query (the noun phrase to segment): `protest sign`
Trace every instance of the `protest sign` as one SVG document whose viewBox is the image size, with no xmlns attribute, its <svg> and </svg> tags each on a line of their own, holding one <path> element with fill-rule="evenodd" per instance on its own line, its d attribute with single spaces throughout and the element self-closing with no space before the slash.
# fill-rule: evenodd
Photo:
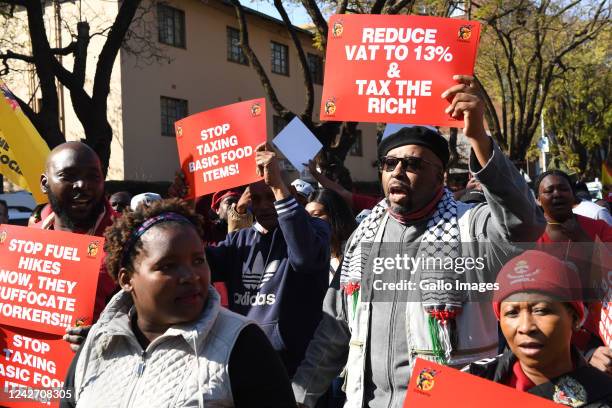
<svg viewBox="0 0 612 408">
<path fill-rule="evenodd" d="M 273 143 L 300 173 L 304 170 L 306 164 L 316 156 L 323 146 L 320 142 L 301 120 L 297 116 L 273 139 Z"/>
<path fill-rule="evenodd" d="M 494 406 L 498 408 L 534 408 L 559 407 L 553 402 L 516 389 L 445 366 L 421 359 L 417 359 L 414 367 L 403 407 L 408 408 L 416 407 L 443 408 L 453 407 L 460 408 L 482 408 Z"/>
<path fill-rule="evenodd" d="M 64 334 L 67 327 L 92 324 L 93 310 L 100 266 L 103 256 L 103 238 L 65 232 L 44 230 L 7 225 L 1 225 L 0 230 L 0 324 L 24 328 L 50 334 Z"/>
<path fill-rule="evenodd" d="M 452 75 L 472 75 L 480 36 L 480 24 L 475 21 L 433 17 L 397 15 L 335 15 L 330 18 L 324 82 L 320 115 L 323 121 L 351 121 L 401 123 L 457 127 L 463 127 L 463 121 L 452 118 L 445 110 L 450 105 L 450 100 L 442 99 L 441 94 L 450 87 L 457 84 Z"/>
<path fill-rule="evenodd" d="M 0 345 L 2 352 L 0 359 L 0 406 L 11 407 L 58 407 L 61 397 L 69 397 L 74 390 L 62 390 L 65 378 L 74 354 L 70 349 L 70 345 L 59 336 L 40 333 L 22 329 L 3 326 L 0 330 Z"/>
<path fill-rule="evenodd" d="M 261 98 L 242 102 L 217 108 L 189 116 L 175 123 L 178 150 L 182 169 L 189 187 L 187 197 L 192 198 L 254 182 L 262 179 L 256 174 L 255 155 L 255 146 L 266 141 L 266 120 L 265 99 Z"/>
</svg>

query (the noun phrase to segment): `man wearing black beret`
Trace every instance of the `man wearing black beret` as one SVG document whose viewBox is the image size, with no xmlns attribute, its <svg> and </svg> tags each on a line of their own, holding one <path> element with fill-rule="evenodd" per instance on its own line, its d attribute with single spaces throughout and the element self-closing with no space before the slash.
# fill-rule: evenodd
<svg viewBox="0 0 612 408">
<path fill-rule="evenodd" d="M 510 242 L 535 241 L 544 230 L 545 222 L 523 178 L 485 131 L 483 117 L 484 105 L 473 78 L 468 76 L 454 76 L 458 83 L 439 96 L 452 101 L 445 113 L 465 121 L 463 132 L 471 144 L 470 171 L 481 184 L 487 201 L 476 206 L 455 201 L 451 192 L 444 187 L 444 174 L 449 158 L 448 142 L 434 127 L 403 125 L 381 141 L 378 151 L 382 185 L 385 197 L 361 223 L 348 242 L 341 270 L 334 279 L 324 301 L 323 318 L 307 351 L 305 358 L 293 379 L 293 385 L 298 405 L 311 407 L 345 366 L 346 407 L 402 407 L 414 361 L 418 357 L 457 367 L 497 354 L 497 324 L 489 303 L 467 302 L 465 293 L 452 285 L 443 290 L 420 290 L 417 299 L 409 298 L 400 290 L 386 289 L 371 283 L 381 278 L 386 282 L 411 282 L 419 287 L 420 282 L 465 283 L 495 282 L 495 277 Z M 448 259 L 469 258 L 482 260 L 483 268 L 463 273 L 453 270 L 432 270 L 418 265 L 408 271 L 404 265 L 385 266 L 382 273 L 378 259 L 395 255 L 416 259 L 444 258 Z"/>
</svg>

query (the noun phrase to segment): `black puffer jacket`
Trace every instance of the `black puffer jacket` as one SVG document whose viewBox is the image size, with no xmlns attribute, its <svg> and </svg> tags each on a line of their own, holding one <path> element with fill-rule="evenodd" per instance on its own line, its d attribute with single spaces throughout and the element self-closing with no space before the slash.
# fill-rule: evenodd
<svg viewBox="0 0 612 408">
<path fill-rule="evenodd" d="M 557 403 L 575 407 L 596 408 L 612 408 L 612 377 L 589 365 L 581 354 L 576 350 L 571 350 L 574 358 L 576 370 L 553 379 L 549 382 L 531 388 L 527 392 L 553 401 Z M 494 358 L 477 361 L 464 368 L 462 371 L 500 383 L 506 383 L 512 374 L 512 368 L 517 359 L 509 349 L 506 352 Z"/>
</svg>

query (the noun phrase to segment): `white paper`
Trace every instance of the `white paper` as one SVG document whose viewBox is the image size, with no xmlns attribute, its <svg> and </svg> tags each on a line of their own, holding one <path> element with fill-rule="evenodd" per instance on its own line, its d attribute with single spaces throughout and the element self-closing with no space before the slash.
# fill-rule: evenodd
<svg viewBox="0 0 612 408">
<path fill-rule="evenodd" d="M 294 166 L 298 172 L 302 172 L 306 166 L 305 165 L 316 156 L 323 146 L 310 130 L 306 127 L 300 119 L 296 116 L 272 141 L 274 145 L 290 162 Z"/>
</svg>

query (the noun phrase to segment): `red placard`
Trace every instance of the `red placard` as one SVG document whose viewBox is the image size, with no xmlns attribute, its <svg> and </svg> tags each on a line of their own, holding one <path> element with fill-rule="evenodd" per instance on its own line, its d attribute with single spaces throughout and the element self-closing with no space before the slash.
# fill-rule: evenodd
<svg viewBox="0 0 612 408">
<path fill-rule="evenodd" d="M 104 238 L 58 231 L 52 231 L 8 225 L 0 225 L 0 324 L 23 328 L 44 333 L 63 335 L 67 327 L 91 324 L 100 265 L 103 255 Z"/>
<path fill-rule="evenodd" d="M 188 197 L 192 198 L 254 182 L 262 179 L 256 174 L 255 157 L 255 146 L 266 141 L 266 120 L 265 99 L 261 98 L 228 105 L 192 115 L 175 123 L 178 150 L 182 170 L 186 177 L 189 188 Z"/>
<path fill-rule="evenodd" d="M 58 407 L 62 397 L 70 397 L 74 390 L 62 390 L 67 372 L 74 355 L 68 343 L 59 336 L 30 331 L 23 329 L 14 329 L 7 327 L 0 327 L 0 345 L 2 349 L 2 356 L 0 360 L 0 406 L 25 408 L 38 407 Z"/>
<path fill-rule="evenodd" d="M 513 388 L 500 384 L 445 366 L 421 359 L 417 359 L 408 388 L 403 407 L 408 408 L 418 407 L 439 408 L 446 408 L 450 407 L 459 408 L 488 408 L 492 406 L 499 408 L 533 408 L 560 407 L 551 401 L 539 397 L 525 392 L 520 392 Z"/>
<path fill-rule="evenodd" d="M 473 75 L 480 34 L 480 24 L 475 21 L 433 17 L 394 15 L 343 15 L 332 15 L 329 25 L 325 73 L 320 115 L 322 120 L 403 123 L 457 127 L 463 127 L 463 121 L 454 119 L 444 112 L 450 101 L 440 98 L 443 91 L 458 83 L 451 78 L 456 74 Z"/>
</svg>

